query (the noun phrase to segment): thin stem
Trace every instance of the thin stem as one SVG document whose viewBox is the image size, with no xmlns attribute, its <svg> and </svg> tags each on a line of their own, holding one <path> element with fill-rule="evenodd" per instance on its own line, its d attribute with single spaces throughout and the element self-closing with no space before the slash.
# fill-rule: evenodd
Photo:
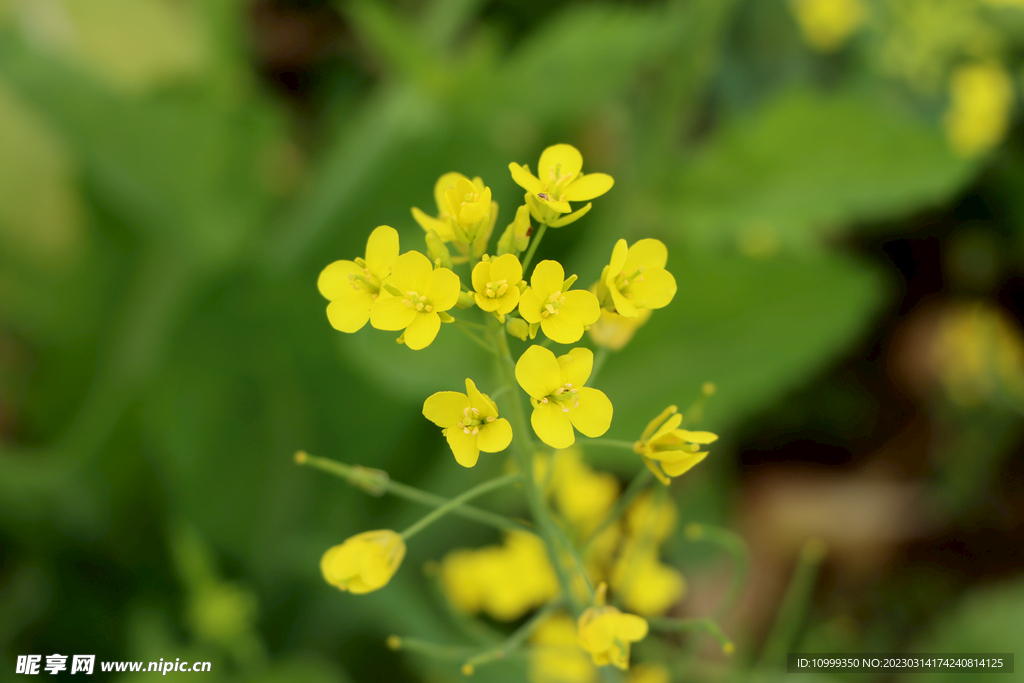
<svg viewBox="0 0 1024 683">
<path fill-rule="evenodd" d="M 448 504 L 452 500 L 391 480 L 383 471 L 353 466 L 300 452 L 296 454 L 296 462 L 301 465 L 309 465 L 344 479 L 350 484 L 377 495 L 388 493 L 413 502 L 436 508 Z M 534 532 L 529 526 L 501 515 L 468 505 L 462 505 L 450 511 L 462 517 L 503 530 Z"/>
<path fill-rule="evenodd" d="M 587 383 L 588 386 L 594 386 L 597 378 L 610 353 L 609 349 L 605 347 L 599 347 L 597 351 L 594 355 L 594 359 L 591 373 Z"/>
<path fill-rule="evenodd" d="M 469 321 L 461 319 L 456 319 L 456 323 L 468 328 L 485 332 L 489 331 L 489 327 L 483 324 Z"/>
<path fill-rule="evenodd" d="M 473 652 L 471 647 L 441 645 L 418 639 L 395 636 L 390 636 L 387 640 L 388 647 L 394 650 L 406 650 L 430 656 L 438 659 L 457 660 L 462 659 Z"/>
<path fill-rule="evenodd" d="M 457 329 L 467 336 L 478 345 L 491 354 L 496 354 L 496 349 L 475 333 L 466 327 L 462 321 L 456 319 L 455 324 Z"/>
<path fill-rule="evenodd" d="M 818 570 L 826 554 L 825 544 L 820 540 L 814 539 L 806 542 L 801 550 L 797 564 L 763 651 L 761 659 L 762 664 L 777 665 L 780 661 L 785 667 L 786 654 L 795 643 L 815 586 Z"/>
<path fill-rule="evenodd" d="M 525 275 L 527 269 L 532 260 L 535 253 L 548 228 L 547 224 L 541 223 L 535 237 L 531 241 L 522 263 L 522 268 Z"/>
<path fill-rule="evenodd" d="M 692 632 L 697 631 L 706 633 L 715 639 L 720 645 L 724 654 L 732 654 L 735 650 L 735 644 L 722 630 L 715 620 L 708 618 L 693 619 L 661 618 L 648 618 L 648 623 L 651 630 L 665 632 Z"/>
<path fill-rule="evenodd" d="M 749 571 L 749 556 L 745 542 L 739 535 L 727 529 L 703 524 L 692 523 L 685 528 L 685 535 L 692 541 L 704 540 L 715 545 L 724 550 L 732 557 L 734 564 L 734 572 L 727 596 L 715 613 L 718 618 L 729 612 L 739 601 L 745 588 Z"/>
<path fill-rule="evenodd" d="M 608 439 L 601 437 L 596 438 L 591 438 L 586 441 L 588 446 L 592 445 L 597 446 L 613 448 L 620 448 L 632 451 L 634 446 L 635 442 L 631 441 Z"/>
<path fill-rule="evenodd" d="M 647 467 L 643 467 L 634 477 L 607 516 L 590 536 L 587 541 L 588 545 L 596 539 L 606 529 L 619 520 L 634 500 L 647 489 L 652 480 L 653 475 Z"/>
<path fill-rule="evenodd" d="M 462 669 L 471 673 L 480 665 L 507 658 L 508 654 L 514 651 L 546 620 L 557 610 L 562 607 L 562 599 L 556 599 L 546 605 L 510 635 L 507 639 L 497 646 L 484 651 L 466 660 Z"/>
<path fill-rule="evenodd" d="M 408 540 L 424 528 L 470 500 L 485 493 L 518 481 L 525 478 L 517 472 L 484 482 L 468 490 L 432 511 L 401 533 L 403 539 Z"/>
</svg>

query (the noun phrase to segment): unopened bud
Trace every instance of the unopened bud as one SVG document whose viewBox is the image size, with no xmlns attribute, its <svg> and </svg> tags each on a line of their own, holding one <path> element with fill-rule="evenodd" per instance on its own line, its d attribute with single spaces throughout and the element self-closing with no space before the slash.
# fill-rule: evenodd
<svg viewBox="0 0 1024 683">
<path fill-rule="evenodd" d="M 425 240 L 429 257 L 433 262 L 438 263 L 443 267 L 450 269 L 453 267 L 449 249 L 435 230 L 428 230 L 425 236 Z"/>
<path fill-rule="evenodd" d="M 528 323 L 520 318 L 514 317 L 507 320 L 506 325 L 506 329 L 509 334 L 521 340 L 525 341 L 528 339 L 530 331 L 530 327 Z"/>
<path fill-rule="evenodd" d="M 466 309 L 470 308 L 475 305 L 475 301 L 471 295 L 465 292 L 460 292 L 459 296 L 456 303 L 456 307 L 462 309 Z"/>
</svg>

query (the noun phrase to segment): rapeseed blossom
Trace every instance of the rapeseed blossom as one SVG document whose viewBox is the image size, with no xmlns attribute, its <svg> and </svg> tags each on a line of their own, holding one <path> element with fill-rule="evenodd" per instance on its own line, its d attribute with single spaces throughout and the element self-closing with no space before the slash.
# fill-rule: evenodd
<svg viewBox="0 0 1024 683">
<path fill-rule="evenodd" d="M 532 683 L 598 683 L 598 672 L 588 655 L 579 647 L 576 622 L 568 615 L 561 612 L 546 619 L 530 637 L 529 678 Z"/>
<path fill-rule="evenodd" d="M 674 568 L 663 564 L 658 560 L 657 547 L 647 539 L 640 537 L 627 544 L 613 572 L 611 582 L 621 599 L 624 606 L 631 611 L 642 616 L 662 616 L 686 594 L 686 582 L 682 574 Z"/>
<path fill-rule="evenodd" d="M 390 275 L 392 267 L 399 254 L 399 237 L 397 231 L 388 226 L 379 226 L 373 231 L 368 239 L 365 258 L 357 258 L 353 261 L 339 260 L 330 264 L 321 273 L 317 282 L 320 293 L 331 302 L 328 306 L 327 313 L 330 324 L 339 331 L 354 333 L 364 327 L 370 317 L 370 310 L 380 294 L 382 281 Z"/>
<path fill-rule="evenodd" d="M 453 263 L 466 263 L 469 259 L 469 245 L 473 245 L 473 254 L 480 255 L 485 252 L 497 217 L 497 204 L 491 201 L 491 191 L 478 176 L 470 180 L 460 173 L 450 172 L 441 176 L 435 184 L 434 197 L 438 212 L 435 218 L 415 207 L 411 210 L 414 219 L 426 231 L 434 230 L 443 242 L 455 244 L 461 255 L 452 257 Z M 449 199 L 449 190 L 454 194 Z"/>
<path fill-rule="evenodd" d="M 843 46 L 849 38 L 864 22 L 867 12 L 862 0 L 791 0 L 790 4 L 805 40 L 815 49 L 821 52 L 834 52 Z"/>
<path fill-rule="evenodd" d="M 700 450 L 700 446 L 712 443 L 719 437 L 711 432 L 682 430 L 678 428 L 683 420 L 676 406 L 671 406 L 650 422 L 633 448 L 636 453 L 642 456 L 645 463 L 654 475 L 667 486 L 670 482 L 669 478 L 682 475 L 706 457 L 709 453 Z"/>
<path fill-rule="evenodd" d="M 508 420 L 499 417 L 496 405 L 487 395 L 480 392 L 471 379 L 466 378 L 466 394 L 451 391 L 437 392 L 426 400 L 423 407 L 424 416 L 442 429 L 457 462 L 464 467 L 473 467 L 477 462 L 480 451 L 497 453 L 508 447 L 512 439 L 512 430 Z"/>
<path fill-rule="evenodd" d="M 385 288 L 375 302 L 370 312 L 370 321 L 373 327 L 382 330 L 406 330 L 400 338 L 411 349 L 418 350 L 426 347 L 434 340 L 440 327 L 442 313 L 450 320 L 445 312 L 454 306 L 459 297 L 460 283 L 458 276 L 452 271 L 446 268 L 433 269 L 431 263 L 427 257 L 417 252 L 408 252 L 395 259 L 391 274 L 385 283 Z"/>
<path fill-rule="evenodd" d="M 522 280 L 522 267 L 517 257 L 512 254 L 505 254 L 492 259 L 484 259 L 473 268 L 472 281 L 475 292 L 474 299 L 480 310 L 495 313 L 503 323 L 504 316 L 514 310 L 519 305 L 520 293 L 520 284 Z"/>
<path fill-rule="evenodd" d="M 1010 111 L 1014 96 L 1012 78 L 1000 64 L 992 62 L 960 66 L 953 73 L 950 80 L 950 106 L 945 118 L 946 135 L 955 153 L 965 157 L 974 157 L 990 150 L 1002 141 L 1009 127 Z"/>
<path fill-rule="evenodd" d="M 576 277 L 566 280 L 562 266 L 554 260 L 545 260 L 537 264 L 531 277 L 530 286 L 522 295 L 519 305 L 520 316 L 531 324 L 531 331 L 535 334 L 538 325 L 549 339 L 562 344 L 571 344 L 580 340 L 586 327 L 596 322 L 600 316 L 600 307 L 595 295 L 585 290 L 569 290 Z"/>
<path fill-rule="evenodd" d="M 400 566 L 406 551 L 406 546 L 402 536 L 392 530 L 374 530 L 358 534 L 327 550 L 322 557 L 320 565 L 324 579 L 330 584 L 342 590 L 357 594 L 367 593 L 385 586 Z"/>
<path fill-rule="evenodd" d="M 626 317 L 602 307 L 599 318 L 589 329 L 589 336 L 595 345 L 614 351 L 619 351 L 627 345 L 635 335 L 638 329 L 644 325 L 650 318 L 653 312 L 649 309 L 640 309 L 635 317 Z"/>
<path fill-rule="evenodd" d="M 585 175 L 581 172 L 583 161 L 582 156 L 576 148 L 567 144 L 558 144 L 548 147 L 543 151 L 538 164 L 538 176 L 534 176 L 527 165 L 513 163 L 509 165 L 513 180 L 526 191 L 526 203 L 535 219 L 551 227 L 561 227 L 577 220 L 592 208 L 590 203 L 573 213 L 569 201 L 588 201 L 604 194 L 614 185 L 614 179 L 607 174 L 595 173 Z"/>
<path fill-rule="evenodd" d="M 587 348 L 574 348 L 567 354 L 556 358 L 550 350 L 534 345 L 527 349 L 516 364 L 515 375 L 520 386 L 529 394 L 534 410 L 531 416 L 531 423 L 538 437 L 552 448 L 567 448 L 575 442 L 574 428 L 590 438 L 603 435 L 610 426 L 613 412 L 612 404 L 604 393 L 596 389 L 584 386 L 591 373 L 593 365 L 593 353 Z"/>
<path fill-rule="evenodd" d="M 667 249 L 661 241 L 654 239 L 643 239 L 628 248 L 626 240 L 620 239 L 615 246 L 608 266 L 604 268 L 596 292 L 604 307 L 612 310 L 625 317 L 637 317 L 641 309 L 658 309 L 668 305 L 672 301 L 677 289 L 675 278 L 664 268 L 667 262 Z"/>
<path fill-rule="evenodd" d="M 614 607 L 605 604 L 605 595 L 608 585 L 601 583 L 595 599 L 595 605 L 587 609 L 578 619 L 578 636 L 580 645 L 591 655 L 593 663 L 598 666 L 611 665 L 626 671 L 629 666 L 630 644 L 644 639 L 648 632 L 648 622 L 639 616 L 622 612 Z"/>
</svg>

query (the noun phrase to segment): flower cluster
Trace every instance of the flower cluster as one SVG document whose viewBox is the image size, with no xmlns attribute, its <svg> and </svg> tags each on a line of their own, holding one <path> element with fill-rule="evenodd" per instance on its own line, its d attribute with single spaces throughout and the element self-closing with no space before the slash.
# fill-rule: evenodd
<svg viewBox="0 0 1024 683">
<path fill-rule="evenodd" d="M 673 530 L 677 513 L 666 491 L 644 492 L 654 479 L 641 463 L 665 485 L 708 455 L 699 448 L 717 438 L 713 433 L 682 430 L 683 416 L 673 407 L 649 425 L 636 442 L 604 442 L 639 455 L 637 480 L 624 492 L 616 476 L 591 469 L 579 449 L 578 435 L 597 440 L 609 430 L 615 410 L 607 394 L 591 385 L 609 352 L 623 349 L 655 311 L 672 303 L 677 283 L 668 269 L 668 247 L 657 239 L 617 240 L 589 288 L 574 288 L 578 278 L 555 259 L 540 260 L 530 268 L 546 230 L 573 224 L 592 209 L 592 200 L 608 192 L 615 182 L 608 174 L 582 172 L 583 158 L 573 146 L 562 144 L 544 149 L 535 176 L 526 165 L 510 164 L 511 177 L 527 194 L 491 253 L 487 253 L 499 210 L 484 180 L 447 172 L 434 184 L 435 216 L 413 207 L 412 216 L 424 232 L 425 250 L 401 252 L 398 231 L 386 225 L 373 230 L 363 257 L 330 263 L 319 276 L 318 289 L 328 301 L 327 320 L 339 332 L 354 333 L 365 327 L 401 332 L 397 342 L 416 352 L 436 341 L 443 324 L 458 328 L 494 356 L 495 378 L 464 378 L 465 393 L 440 387 L 423 402 L 422 415 L 438 427 L 459 466 L 475 468 L 482 452 L 496 454 L 513 447 L 513 472 L 484 482 L 449 501 L 390 481 L 388 474 L 298 453 L 296 461 L 329 471 L 374 494 L 391 493 L 434 506 L 434 510 L 404 531 L 379 530 L 360 533 L 324 552 L 320 568 L 327 583 L 349 593 L 367 593 L 387 585 L 401 565 L 409 538 L 450 512 L 503 529 L 502 544 L 452 551 L 437 564 L 436 581 L 456 611 L 506 622 L 540 610 L 509 643 L 535 643 L 530 676 L 536 681 L 596 675 L 596 666 L 629 667 L 630 644 L 648 636 L 647 617 L 663 615 L 684 596 L 686 584 L 679 571 L 659 560 L 659 547 Z M 522 486 L 532 519 L 527 523 L 468 505 L 470 500 L 511 483 Z M 506 655 L 500 650 L 467 659 L 463 672 Z M 580 342 L 588 330 L 598 354 Z M 552 644 L 570 645 L 569 655 L 549 649 Z M 636 672 L 641 677 L 660 670 L 649 667 Z M 609 586 L 618 602 L 607 604 Z M 388 641 L 401 648 L 402 637 Z"/>
</svg>

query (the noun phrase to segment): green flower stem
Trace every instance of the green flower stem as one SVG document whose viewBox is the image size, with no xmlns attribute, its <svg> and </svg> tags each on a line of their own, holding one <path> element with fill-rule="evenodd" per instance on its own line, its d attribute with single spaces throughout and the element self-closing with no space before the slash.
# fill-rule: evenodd
<svg viewBox="0 0 1024 683">
<path fill-rule="evenodd" d="M 806 542 L 802 547 L 795 570 L 785 594 L 761 656 L 761 664 L 774 667 L 785 666 L 786 653 L 794 646 L 816 583 L 818 571 L 827 551 L 825 544 L 821 540 L 813 539 Z"/>
<path fill-rule="evenodd" d="M 478 654 L 466 660 L 463 666 L 471 671 L 483 664 L 505 659 L 513 652 L 518 649 L 527 638 L 556 611 L 562 607 L 562 599 L 557 599 L 549 603 L 536 613 L 499 645 Z"/>
<path fill-rule="evenodd" d="M 401 533 L 402 538 L 407 540 L 437 520 L 458 508 L 464 503 L 488 492 L 526 478 L 518 473 L 514 473 L 486 481 L 466 491 L 438 507 Z"/>
<path fill-rule="evenodd" d="M 599 446 L 613 448 L 620 448 L 632 451 L 634 446 L 635 442 L 631 441 L 608 439 L 601 437 L 593 438 L 587 440 L 587 445 Z"/>
<path fill-rule="evenodd" d="M 594 355 L 594 359 L 591 373 L 587 383 L 588 386 L 594 386 L 597 378 L 610 353 L 609 349 L 605 347 L 599 347 Z"/>
<path fill-rule="evenodd" d="M 534 255 L 548 228 L 547 224 L 541 223 L 535 236 L 532 238 L 525 256 L 522 261 L 522 267 L 524 275 L 525 276 L 528 267 L 532 260 Z"/>
<path fill-rule="evenodd" d="M 478 345 L 485 349 L 488 353 L 495 354 L 496 352 L 495 348 L 467 327 L 472 324 L 456 319 L 454 324 L 461 332 L 467 336 Z"/>
<path fill-rule="evenodd" d="M 507 403 L 509 408 L 508 415 L 514 435 L 512 444 L 519 469 L 523 474 L 523 485 L 531 512 L 541 537 L 545 542 L 562 591 L 572 608 L 574 615 L 578 616 L 583 607 L 576 603 L 571 590 L 571 582 L 559 558 L 556 526 L 548 510 L 542 493 L 534 481 L 533 468 L 534 447 L 530 436 L 532 428 L 526 417 L 520 394 L 516 391 L 515 364 L 512 358 L 504 328 L 495 319 L 492 325 L 492 335 L 499 352 L 495 354 L 498 372 L 503 384 L 511 388 L 511 394 Z"/>
<path fill-rule="evenodd" d="M 473 652 L 472 648 L 461 646 L 452 646 L 442 645 L 418 639 L 395 636 L 390 636 L 387 641 L 389 648 L 393 650 L 406 650 L 438 659 L 449 660 L 461 660 Z"/>
<path fill-rule="evenodd" d="M 296 462 L 301 465 L 309 465 L 344 479 L 350 484 L 377 495 L 389 493 L 413 502 L 436 508 L 449 504 L 451 500 L 392 480 L 382 471 L 348 465 L 325 458 L 310 455 L 300 452 L 296 457 Z M 480 523 L 504 530 L 534 532 L 529 526 L 501 515 L 468 505 L 463 504 L 451 510 L 452 513 Z"/>
<path fill-rule="evenodd" d="M 648 488 L 653 479 L 653 474 L 645 465 L 634 477 L 607 516 L 590 536 L 587 541 L 588 545 L 592 542 L 605 530 L 620 519 L 633 501 Z"/>
<path fill-rule="evenodd" d="M 735 644 L 722 630 L 715 620 L 710 618 L 690 619 L 664 618 L 649 618 L 648 622 L 650 629 L 654 631 L 667 632 L 703 632 L 714 638 L 720 645 L 724 654 L 732 654 L 735 649 Z"/>
<path fill-rule="evenodd" d="M 685 528 L 685 535 L 692 541 L 702 540 L 713 544 L 724 550 L 732 557 L 734 564 L 734 574 L 726 598 L 716 611 L 716 615 L 720 617 L 730 611 L 738 602 L 745 588 L 749 571 L 749 554 L 745 543 L 739 535 L 727 529 L 703 524 L 692 523 Z"/>
</svg>

